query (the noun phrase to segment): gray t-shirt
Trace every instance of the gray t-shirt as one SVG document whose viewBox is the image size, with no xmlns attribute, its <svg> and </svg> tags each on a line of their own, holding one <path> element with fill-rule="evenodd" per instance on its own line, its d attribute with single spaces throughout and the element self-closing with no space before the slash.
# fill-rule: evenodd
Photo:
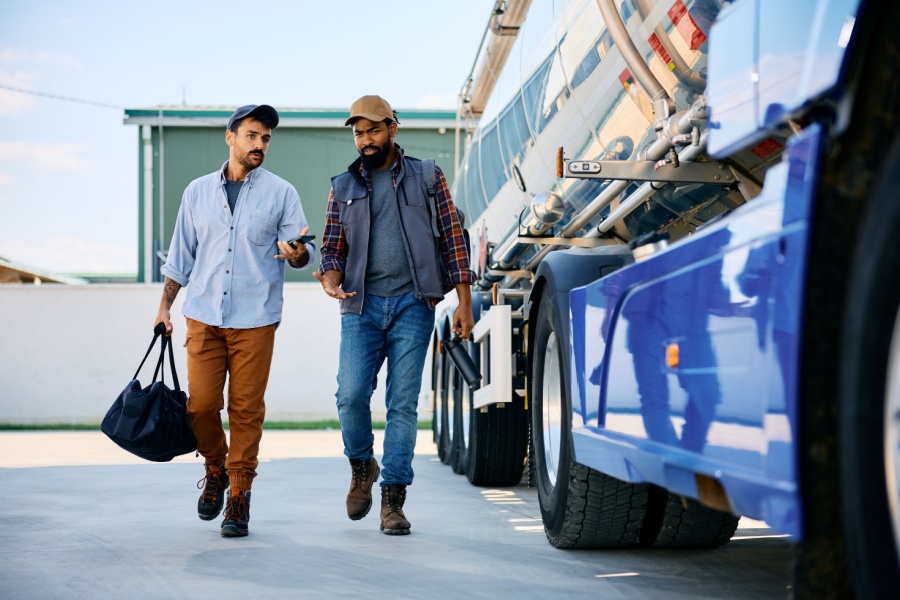
<svg viewBox="0 0 900 600">
<path fill-rule="evenodd" d="M 365 292 L 382 297 L 394 297 L 414 290 L 404 239 L 402 235 L 397 196 L 393 187 L 391 169 L 372 170 L 373 188 L 370 203 L 370 228 L 365 287 Z"/>
<path fill-rule="evenodd" d="M 234 181 L 226 180 L 225 185 L 225 189 L 229 206 L 232 213 L 233 214 L 240 190 L 244 182 L 242 181 Z"/>
</svg>

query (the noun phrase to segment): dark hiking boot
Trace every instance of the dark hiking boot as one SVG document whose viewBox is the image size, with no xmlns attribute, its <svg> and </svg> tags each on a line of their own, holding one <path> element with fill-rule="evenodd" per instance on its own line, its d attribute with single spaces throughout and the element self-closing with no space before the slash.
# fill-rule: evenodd
<svg viewBox="0 0 900 600">
<path fill-rule="evenodd" d="M 406 518 L 402 510 L 406 497 L 406 486 L 399 484 L 390 484 L 382 487 L 381 522 L 381 529 L 384 534 L 391 535 L 408 535 L 410 532 L 410 523 Z"/>
<path fill-rule="evenodd" d="M 206 476 L 198 482 L 197 487 L 203 491 L 198 501 L 198 514 L 200 519 L 205 520 L 214 520 L 220 513 L 223 506 L 225 491 L 229 486 L 229 479 L 224 465 L 215 466 L 206 464 Z"/>
<path fill-rule="evenodd" d="M 243 491 L 233 495 L 231 490 L 228 490 L 224 515 L 224 519 L 221 528 L 221 535 L 225 537 L 242 537 L 248 535 L 249 507 L 251 495 L 250 491 Z"/>
<path fill-rule="evenodd" d="M 347 512 L 350 520 L 360 520 L 368 514 L 373 504 L 371 489 L 374 483 L 378 478 L 381 471 L 374 457 L 366 461 L 355 459 L 350 459 L 352 473 L 351 486 L 346 501 Z"/>
</svg>

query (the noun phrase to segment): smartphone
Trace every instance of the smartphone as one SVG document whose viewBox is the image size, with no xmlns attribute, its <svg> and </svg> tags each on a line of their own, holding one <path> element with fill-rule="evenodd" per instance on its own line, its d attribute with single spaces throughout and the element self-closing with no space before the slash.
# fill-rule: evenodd
<svg viewBox="0 0 900 600">
<path fill-rule="evenodd" d="M 316 236 L 309 234 L 307 235 L 302 235 L 295 238 L 287 241 L 288 244 L 293 248 L 297 248 L 296 243 L 305 244 L 314 240 Z"/>
</svg>

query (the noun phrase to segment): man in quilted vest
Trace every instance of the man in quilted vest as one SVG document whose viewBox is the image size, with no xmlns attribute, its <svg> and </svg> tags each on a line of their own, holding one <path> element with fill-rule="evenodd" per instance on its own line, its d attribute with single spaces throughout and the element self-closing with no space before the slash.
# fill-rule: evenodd
<svg viewBox="0 0 900 600">
<path fill-rule="evenodd" d="M 350 520 L 365 518 L 372 505 L 371 485 L 382 475 L 381 531 L 389 535 L 408 535 L 411 526 L 403 511 L 407 486 L 413 482 L 412 462 L 417 432 L 417 404 L 426 354 L 434 323 L 434 307 L 444 296 L 439 262 L 442 257 L 459 302 L 453 321 L 454 332 L 466 339 L 474 326 L 470 286 L 474 282 L 462 228 L 442 171 L 433 162 L 408 157 L 394 141 L 399 119 L 388 103 L 377 96 L 365 96 L 354 102 L 345 125 L 351 126 L 360 157 L 343 173 L 333 178 L 328 202 L 320 268 L 316 275 L 328 295 L 340 301 L 342 317 L 337 402 L 345 450 L 353 472 L 346 506 Z M 387 359 L 386 399 L 387 417 L 381 469 L 374 456 L 370 402 L 378 372 Z"/>
</svg>

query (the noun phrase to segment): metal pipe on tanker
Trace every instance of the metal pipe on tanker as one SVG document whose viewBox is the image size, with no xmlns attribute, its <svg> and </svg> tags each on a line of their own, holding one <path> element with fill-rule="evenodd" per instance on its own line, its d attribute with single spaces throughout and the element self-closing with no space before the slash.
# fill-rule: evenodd
<svg viewBox="0 0 900 600">
<path fill-rule="evenodd" d="M 501 71 L 517 38 L 517 34 L 527 15 L 531 0 L 497 0 L 494 7 L 478 52 L 469 77 L 471 84 L 468 88 L 463 107 L 468 116 L 476 119 L 480 118 L 491 94 Z M 488 31 L 493 35 L 485 46 L 485 41 Z"/>
<path fill-rule="evenodd" d="M 585 237 L 595 237 L 607 233 L 620 221 L 653 195 L 657 190 L 653 187 L 651 182 L 646 182 L 630 195 L 598 225 L 596 233 L 593 231 Z M 701 135 L 699 144 L 686 147 L 679 155 L 679 160 L 685 162 L 696 160 L 705 151 L 708 131 Z"/>
<path fill-rule="evenodd" d="M 521 234 L 535 236 L 543 234 L 561 219 L 564 213 L 564 202 L 561 196 L 554 192 L 544 192 L 533 197 L 530 206 L 531 218 L 524 225 L 520 223 L 513 235 L 509 237 L 505 246 L 497 253 L 499 258 L 489 266 L 493 269 L 510 269 L 530 246 L 527 244 L 522 244 L 517 241 L 517 237 Z M 491 278 L 498 281 L 502 277 Z"/>
<path fill-rule="evenodd" d="M 665 157 L 674 146 L 673 138 L 690 133 L 694 127 L 698 127 L 706 122 L 706 98 L 702 96 L 694 102 L 690 108 L 672 115 L 667 121 L 662 131 L 664 135 L 658 138 L 652 143 L 641 150 L 638 154 L 638 160 L 657 161 Z M 631 181 L 614 181 L 597 196 L 579 213 L 573 217 L 560 233 L 560 237 L 572 237 L 604 209 L 630 185 Z"/>
<path fill-rule="evenodd" d="M 650 96 L 653 104 L 655 126 L 658 131 L 674 109 L 674 103 L 642 57 L 629 35 L 622 19 L 612 0 L 596 0 L 609 33 L 629 68 L 639 83 Z"/>
<path fill-rule="evenodd" d="M 696 93 L 702 93 L 706 86 L 706 79 L 688 65 L 671 41 L 665 27 L 660 23 L 655 27 L 654 32 L 671 60 L 673 75 L 684 85 Z M 652 12 L 652 6 L 648 0 L 634 0 L 636 9 L 642 20 L 646 20 Z"/>
<path fill-rule="evenodd" d="M 673 138 L 687 134 L 704 123 L 706 119 L 706 98 L 701 96 L 694 102 L 690 108 L 672 115 L 666 122 L 662 129 L 662 135 L 638 153 L 640 160 L 656 161 L 665 157 L 674 146 Z M 560 232 L 559 237 L 573 237 L 627 188 L 632 181 L 613 181 L 582 210 L 569 221 Z M 510 236 L 504 247 L 496 251 L 497 260 L 491 264 L 490 268 L 499 270 L 511 268 L 528 248 L 528 245 L 518 243 L 515 236 Z M 488 279 L 491 283 L 502 279 L 495 276 Z M 537 256 L 541 258 L 546 255 L 542 249 Z M 700 145 L 701 153 L 705 145 Z M 693 160 L 685 156 L 684 160 Z M 532 260 L 529 264 L 537 264 Z M 684 155 L 684 150 L 680 156 Z"/>
<path fill-rule="evenodd" d="M 650 182 L 646 182 L 635 191 L 595 229 L 584 236 L 586 238 L 596 238 L 612 229 L 616 223 L 651 197 L 658 191 Z M 680 160 L 687 162 L 694 160 L 705 152 L 707 136 L 707 131 L 701 136 L 699 145 L 686 147 L 679 155 Z M 527 271 L 535 271 L 542 260 L 552 251 L 560 246 L 544 246 L 544 247 L 521 268 Z M 522 277 L 514 277 L 506 282 L 506 287 L 512 286 L 521 281 Z M 614 183 L 629 185 L 630 181 L 618 181 Z"/>
</svg>

